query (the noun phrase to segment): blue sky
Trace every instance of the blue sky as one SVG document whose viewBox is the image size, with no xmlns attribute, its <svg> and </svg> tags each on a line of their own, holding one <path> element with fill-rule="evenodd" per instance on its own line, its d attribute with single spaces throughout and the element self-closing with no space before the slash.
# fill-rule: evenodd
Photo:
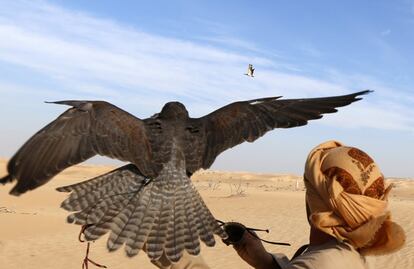
<svg viewBox="0 0 414 269">
<path fill-rule="evenodd" d="M 124 1 L 51 1 L 0 1 L 0 112 L 0 156 L 9 157 L 35 132 L 60 114 L 66 108 L 42 103 L 46 100 L 80 99 L 107 100 L 141 118 L 145 118 L 159 111 L 165 102 L 177 100 L 185 104 L 193 117 L 199 117 L 232 101 L 282 95 L 287 98 L 329 96 L 367 89 L 376 90 L 363 100 L 304 127 L 273 131 L 252 144 L 246 143 L 224 153 L 216 161 L 212 169 L 292 173 L 301 174 L 306 156 L 311 148 L 327 139 L 336 139 L 350 145 L 358 146 L 372 155 L 387 176 L 414 177 L 412 154 L 414 147 L 414 16 L 414 0 L 382 1 Z M 243 75 L 249 62 L 256 66 L 256 77 L 251 79 Z M 93 162 L 107 162 L 96 158 Z"/>
</svg>

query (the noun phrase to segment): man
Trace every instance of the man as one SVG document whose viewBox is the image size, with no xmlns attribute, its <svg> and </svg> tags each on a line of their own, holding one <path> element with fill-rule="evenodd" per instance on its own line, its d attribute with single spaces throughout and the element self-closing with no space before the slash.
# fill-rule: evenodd
<svg viewBox="0 0 414 269">
<path fill-rule="evenodd" d="M 328 268 L 343 269 L 347 268 L 360 269 L 368 268 L 364 256 L 369 255 L 379 255 L 393 252 L 401 248 L 405 241 L 405 235 L 403 229 L 391 220 L 391 215 L 388 206 L 387 196 L 392 186 L 386 184 L 378 167 L 371 157 L 359 149 L 345 146 L 335 141 L 328 141 L 318 146 L 311 151 L 306 162 L 304 177 L 306 189 L 306 206 L 309 223 L 311 227 L 309 245 L 304 252 L 300 250 L 290 262 L 286 256 L 268 253 L 259 240 L 248 232 L 244 232 L 241 242 L 233 246 L 241 258 L 256 269 L 274 269 L 278 268 L 287 269 L 321 269 Z"/>
<path fill-rule="evenodd" d="M 306 188 L 306 207 L 308 219 L 311 228 L 308 246 L 299 251 L 290 262 L 285 255 L 267 253 L 260 240 L 248 232 L 244 232 L 242 240 L 233 245 L 240 257 L 253 267 L 257 269 L 322 269 L 326 268 L 345 269 L 364 269 L 369 268 L 363 256 L 387 254 L 396 251 L 402 247 L 405 241 L 405 235 L 403 229 L 391 220 L 387 198 L 392 186 L 386 183 L 378 167 L 371 157 L 357 148 L 345 146 L 335 141 L 328 141 L 314 148 L 309 155 L 305 165 L 304 179 Z M 177 269 L 186 268 L 209 268 L 200 256 L 185 255 L 177 264 L 169 264 L 167 261 L 163 267 L 159 260 L 157 266 L 161 268 Z"/>
</svg>

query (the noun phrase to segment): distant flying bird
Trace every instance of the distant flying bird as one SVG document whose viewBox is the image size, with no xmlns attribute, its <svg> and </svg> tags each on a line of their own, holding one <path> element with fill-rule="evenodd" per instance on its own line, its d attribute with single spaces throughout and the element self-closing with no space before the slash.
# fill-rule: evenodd
<svg viewBox="0 0 414 269">
<path fill-rule="evenodd" d="M 251 77 L 255 77 L 254 76 L 255 67 L 254 69 L 252 64 L 249 64 L 248 66 L 247 73 L 244 74 Z"/>
<path fill-rule="evenodd" d="M 275 97 L 236 102 L 223 107 L 201 118 L 190 118 L 184 105 L 178 102 L 168 102 L 156 116 L 142 120 L 109 103 L 102 101 L 60 101 L 51 103 L 72 106 L 68 110 L 31 137 L 17 152 L 7 164 L 8 175 L 0 179 L 0 183 L 17 182 L 10 193 L 16 196 L 43 185 L 64 169 L 88 159 L 98 154 L 124 161 L 128 164 L 105 174 L 77 184 L 59 188 L 57 190 L 72 193 L 62 204 L 63 209 L 76 212 L 69 215 L 68 221 L 85 226 L 84 234 L 87 241 L 95 240 L 111 231 L 107 244 L 109 250 L 116 250 L 124 244 L 128 256 L 135 256 L 144 246 L 151 261 L 157 260 L 164 254 L 172 262 L 178 261 L 184 250 L 193 255 L 200 253 L 200 240 L 210 247 L 215 244 L 214 234 L 226 239 L 226 234 L 206 206 L 189 178 L 196 170 L 209 168 L 220 153 L 245 141 L 252 142 L 274 128 L 289 128 L 306 125 L 308 121 L 321 118 L 322 114 L 337 112 L 336 108 L 351 104 L 370 91 L 362 91 L 341 96 L 301 99 L 282 99 Z"/>
</svg>

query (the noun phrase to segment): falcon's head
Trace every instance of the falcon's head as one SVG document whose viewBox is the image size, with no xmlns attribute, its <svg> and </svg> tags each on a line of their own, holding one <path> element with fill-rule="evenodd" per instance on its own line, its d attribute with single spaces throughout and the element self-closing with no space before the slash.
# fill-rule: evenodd
<svg viewBox="0 0 414 269">
<path fill-rule="evenodd" d="M 164 105 L 164 106 L 158 116 L 167 119 L 179 119 L 188 118 L 189 115 L 188 112 L 183 104 L 179 102 L 169 102 Z"/>
</svg>

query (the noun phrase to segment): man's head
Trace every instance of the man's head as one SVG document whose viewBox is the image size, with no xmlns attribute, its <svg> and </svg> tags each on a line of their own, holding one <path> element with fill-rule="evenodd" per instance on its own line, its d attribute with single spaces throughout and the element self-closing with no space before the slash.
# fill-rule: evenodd
<svg viewBox="0 0 414 269">
<path fill-rule="evenodd" d="M 364 152 L 354 147 L 347 147 L 336 141 L 328 141 L 318 146 L 310 152 L 306 163 L 304 179 L 306 187 L 306 198 L 309 221 L 313 227 L 342 241 L 348 241 L 364 254 L 384 254 L 397 250 L 404 244 L 405 238 L 402 228 L 391 220 L 391 215 L 389 211 L 387 197 L 392 185 L 387 185 L 379 168 L 371 157 Z"/>
</svg>

